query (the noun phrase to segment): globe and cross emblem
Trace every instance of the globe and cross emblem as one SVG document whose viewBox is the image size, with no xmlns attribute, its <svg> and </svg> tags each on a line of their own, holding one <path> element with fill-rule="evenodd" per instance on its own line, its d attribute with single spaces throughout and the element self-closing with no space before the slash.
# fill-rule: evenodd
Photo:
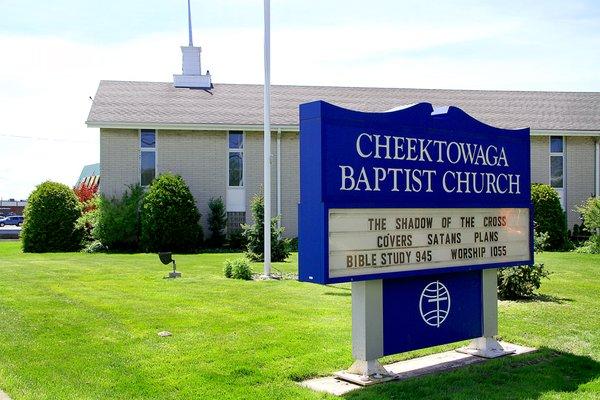
<svg viewBox="0 0 600 400">
<path fill-rule="evenodd" d="M 421 294 L 419 304 L 419 310 L 422 318 L 425 323 L 430 326 L 439 328 L 441 324 L 445 321 L 450 311 L 451 303 L 450 294 L 446 286 L 438 280 L 437 280 L 426 285 Z"/>
</svg>

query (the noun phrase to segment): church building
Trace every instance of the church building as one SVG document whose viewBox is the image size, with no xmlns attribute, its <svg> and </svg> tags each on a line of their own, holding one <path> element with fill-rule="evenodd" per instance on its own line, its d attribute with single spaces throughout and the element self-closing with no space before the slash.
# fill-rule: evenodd
<svg viewBox="0 0 600 400">
<path fill-rule="evenodd" d="M 171 82 L 100 81 L 86 124 L 100 130 L 100 192 L 107 196 L 119 196 L 132 184 L 149 185 L 156 176 L 166 171 L 181 175 L 191 189 L 205 225 L 207 220 L 209 198 L 223 197 L 228 213 L 228 229 L 235 229 L 241 222 L 251 222 L 249 207 L 252 196 L 260 192 L 263 179 L 263 85 L 214 83 L 209 72 L 202 72 L 201 48 L 193 45 L 190 26 L 189 45 L 182 47 L 183 59 L 182 73 L 174 76 Z M 550 184 L 559 194 L 570 228 L 581 220 L 574 209 L 590 196 L 600 194 L 600 92 L 558 92 L 420 89 L 273 85 L 271 90 L 271 127 L 272 215 L 280 215 L 287 237 L 298 236 L 297 205 L 299 201 L 299 104 L 315 100 L 323 100 L 342 107 L 369 112 L 384 112 L 403 105 L 425 102 L 438 106 L 456 105 L 475 118 L 487 124 L 503 128 L 531 127 L 531 181 Z"/>
</svg>

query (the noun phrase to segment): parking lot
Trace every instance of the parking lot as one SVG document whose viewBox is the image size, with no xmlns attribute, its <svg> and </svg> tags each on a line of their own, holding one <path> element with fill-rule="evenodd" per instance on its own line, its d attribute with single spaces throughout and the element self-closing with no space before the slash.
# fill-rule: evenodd
<svg viewBox="0 0 600 400">
<path fill-rule="evenodd" d="M 3 226 L 5 227 L 0 227 L 0 239 L 14 239 L 18 238 L 21 230 L 21 227 L 11 226 Z"/>
</svg>

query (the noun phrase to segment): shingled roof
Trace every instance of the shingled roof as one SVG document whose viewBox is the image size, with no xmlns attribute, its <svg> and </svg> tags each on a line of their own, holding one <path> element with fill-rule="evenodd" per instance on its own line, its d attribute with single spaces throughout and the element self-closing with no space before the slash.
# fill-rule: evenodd
<svg viewBox="0 0 600 400">
<path fill-rule="evenodd" d="M 315 100 L 324 100 L 340 106 L 361 111 L 382 112 L 398 106 L 428 101 L 435 106 L 456 105 L 483 123 L 504 128 L 515 128 L 530 127 L 535 130 L 586 131 L 600 131 L 600 93 L 596 92 L 489 91 L 483 90 L 459 90 L 302 86 L 273 85 L 271 90 L 272 96 L 272 108 L 271 121 L 274 128 L 298 129 L 298 104 Z M 263 86 L 247 84 L 215 84 L 211 92 L 195 89 L 175 88 L 172 83 L 119 81 L 101 81 L 86 123 L 91 127 L 135 126 L 140 127 L 183 126 L 260 126 L 263 122 Z"/>
</svg>

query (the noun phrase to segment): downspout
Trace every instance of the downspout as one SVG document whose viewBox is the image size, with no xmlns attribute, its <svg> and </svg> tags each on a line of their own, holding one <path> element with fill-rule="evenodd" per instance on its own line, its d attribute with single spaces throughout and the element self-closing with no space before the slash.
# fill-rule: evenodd
<svg viewBox="0 0 600 400">
<path fill-rule="evenodd" d="M 595 161 L 594 165 L 595 175 L 595 194 L 596 198 L 600 198 L 600 137 L 597 137 L 595 141 Z M 600 228 L 596 229 L 596 234 L 600 234 Z"/>
<path fill-rule="evenodd" d="M 276 186 L 277 208 L 277 215 L 279 216 L 278 223 L 278 228 L 282 227 L 281 226 L 281 128 L 278 128 L 277 135 L 277 167 Z"/>
<path fill-rule="evenodd" d="M 598 137 L 595 141 L 595 164 L 594 162 L 595 168 L 594 166 L 595 172 L 595 195 L 596 197 L 600 197 L 600 137 Z"/>
</svg>

